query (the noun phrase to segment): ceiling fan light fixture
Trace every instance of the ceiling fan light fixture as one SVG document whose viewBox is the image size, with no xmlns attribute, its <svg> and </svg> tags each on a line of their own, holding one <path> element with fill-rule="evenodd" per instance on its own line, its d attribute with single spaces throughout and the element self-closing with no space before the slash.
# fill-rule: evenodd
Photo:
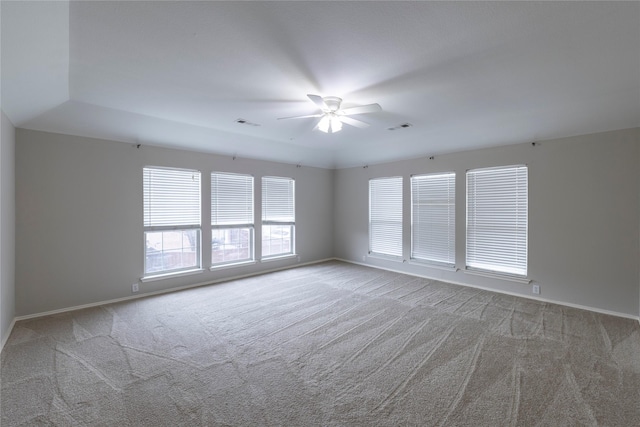
<svg viewBox="0 0 640 427">
<path fill-rule="evenodd" d="M 320 112 L 315 114 L 286 117 L 278 118 L 278 120 L 293 119 L 315 118 L 320 117 L 320 120 L 314 129 L 318 129 L 325 133 L 335 133 L 341 131 L 344 123 L 359 128 L 366 128 L 370 124 L 348 116 L 378 112 L 382 110 L 379 104 L 370 104 L 341 109 L 342 98 L 332 96 L 328 96 L 322 97 L 318 95 L 308 94 L 309 99 L 320 108 Z"/>
<path fill-rule="evenodd" d="M 325 133 L 329 133 L 330 123 L 331 125 L 330 119 L 328 115 L 324 115 L 321 119 L 317 126 L 319 130 Z"/>
<path fill-rule="evenodd" d="M 338 132 L 342 130 L 342 123 L 340 119 L 338 117 L 334 116 L 330 118 L 331 128 L 332 133 L 334 133 Z"/>
</svg>

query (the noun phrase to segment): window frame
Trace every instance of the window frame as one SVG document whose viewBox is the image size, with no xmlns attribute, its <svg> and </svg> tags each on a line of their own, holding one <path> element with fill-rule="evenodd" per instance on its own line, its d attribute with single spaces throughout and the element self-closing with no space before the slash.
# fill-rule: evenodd
<svg viewBox="0 0 640 427">
<path fill-rule="evenodd" d="M 456 262 L 456 230 L 456 172 L 441 172 L 426 174 L 414 175 L 410 176 L 411 196 L 411 251 L 410 260 L 414 262 L 454 269 Z M 427 210 L 424 216 L 420 214 L 421 206 L 435 206 L 445 206 L 436 212 Z M 420 190 L 430 185 L 431 194 L 424 194 Z M 432 197 L 431 202 L 421 199 L 428 195 Z M 443 226 L 438 220 L 444 218 L 448 223 Z M 422 254 L 425 252 L 432 252 L 432 257 Z M 441 197 L 438 203 L 432 198 Z M 443 218 L 442 210 L 447 210 Z M 446 195 L 438 194 L 446 191 Z M 421 196 L 420 200 L 416 200 L 417 196 Z M 424 235 L 420 231 L 429 233 Z M 417 186 L 422 183 L 422 187 Z"/>
<path fill-rule="evenodd" d="M 143 171 L 143 244 L 144 258 L 142 279 L 146 279 L 202 271 L 202 196 L 201 191 L 202 187 L 201 172 L 193 169 L 165 167 L 159 166 L 144 166 Z M 149 260 L 148 233 L 161 233 L 164 240 L 164 233 L 173 232 L 182 232 L 181 239 L 184 243 L 184 233 L 192 230 L 196 231 L 194 244 L 195 248 L 194 260 L 195 265 L 170 269 L 165 269 L 149 271 Z M 178 181 L 172 181 L 165 176 L 163 180 L 165 184 L 173 184 L 176 190 L 188 190 L 192 192 L 193 200 L 186 200 L 191 204 L 195 204 L 188 209 L 185 208 L 184 213 L 190 212 L 185 217 L 193 221 L 186 220 L 182 221 L 178 220 L 172 221 L 164 217 L 169 212 L 173 212 L 173 217 L 177 218 L 178 213 L 176 209 L 163 209 L 162 203 L 155 203 L 151 194 L 154 179 L 152 175 L 155 170 L 160 176 L 164 172 L 168 174 L 172 172 L 177 174 L 184 173 L 190 173 L 195 180 L 197 189 L 185 187 L 181 189 Z M 160 252 L 163 263 L 165 256 L 164 247 Z M 175 201 L 170 205 L 175 206 Z M 165 212 L 159 214 L 155 212 Z"/>
<path fill-rule="evenodd" d="M 470 272 L 475 272 L 526 280 L 528 273 L 528 168 L 526 164 L 474 169 L 466 171 L 466 252 L 465 269 Z M 478 178 L 482 173 L 485 186 L 491 186 L 491 191 L 481 188 L 486 194 L 478 196 Z M 514 229 L 512 233 L 503 231 L 505 227 Z M 489 244 L 493 249 L 492 254 L 487 251 Z M 477 203 L 478 197 L 482 197 L 482 204 Z M 479 215 L 478 210 L 479 204 L 483 210 Z M 513 192 L 509 193 L 509 186 L 514 187 Z M 496 194 L 500 194 L 500 201 L 496 200 Z M 509 216 L 509 209 L 516 214 Z M 495 233 L 500 228 L 501 234 Z"/>
<path fill-rule="evenodd" d="M 250 263 L 255 261 L 255 227 L 254 220 L 255 214 L 254 175 L 214 171 L 210 175 L 211 189 L 211 234 L 210 238 L 211 246 L 211 268 L 214 269 L 237 264 Z M 240 231 L 248 228 L 249 233 L 248 240 L 248 257 L 240 259 L 232 259 L 219 262 L 214 262 L 214 239 L 213 235 L 216 230 L 236 230 Z M 245 198 L 244 202 L 240 202 L 222 198 L 223 205 L 220 209 L 218 205 L 222 199 L 213 193 L 218 187 L 217 182 L 214 186 L 214 178 L 218 179 L 222 178 L 227 180 L 227 185 L 238 185 L 237 189 L 240 190 L 245 187 L 243 194 Z M 230 220 L 227 216 L 237 214 L 240 220 L 236 221 Z M 236 212 L 233 212 L 228 208 L 233 205 Z M 247 195 L 250 201 L 247 203 Z M 220 219 L 220 216 L 227 218 Z M 230 195 L 226 193 L 222 195 Z"/>
<path fill-rule="evenodd" d="M 368 223 L 369 239 L 369 255 L 387 258 L 400 261 L 403 257 L 403 192 L 404 180 L 402 176 L 394 176 L 392 177 L 383 177 L 373 178 L 369 180 L 369 219 Z M 395 241 L 388 245 L 388 238 L 390 232 Z M 384 242 L 373 241 L 385 235 Z M 388 197 L 392 197 L 392 199 L 377 203 Z"/>
<path fill-rule="evenodd" d="M 295 233 L 295 205 L 295 179 L 290 177 L 264 176 L 261 179 L 262 190 L 261 243 L 261 260 L 268 260 L 292 256 L 296 256 Z M 283 252 L 265 254 L 265 231 L 269 227 L 289 227 L 289 251 Z M 269 184 L 284 183 L 285 181 L 287 185 L 286 195 L 282 192 L 269 195 L 268 193 L 273 186 Z M 284 210 L 275 207 L 270 199 L 283 197 L 286 205 Z M 270 245 L 275 239 L 269 239 Z M 286 241 L 283 237 L 282 242 Z"/>
</svg>

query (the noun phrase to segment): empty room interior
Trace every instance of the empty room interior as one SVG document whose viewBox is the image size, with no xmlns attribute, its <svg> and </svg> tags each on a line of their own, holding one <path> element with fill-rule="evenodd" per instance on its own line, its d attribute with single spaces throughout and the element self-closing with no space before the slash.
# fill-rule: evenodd
<svg viewBox="0 0 640 427">
<path fill-rule="evenodd" d="M 1 1 L 0 267 L 1 426 L 242 426 L 246 425 L 329 426 L 489 426 L 640 426 L 640 2 L 382 2 Z"/>
</svg>

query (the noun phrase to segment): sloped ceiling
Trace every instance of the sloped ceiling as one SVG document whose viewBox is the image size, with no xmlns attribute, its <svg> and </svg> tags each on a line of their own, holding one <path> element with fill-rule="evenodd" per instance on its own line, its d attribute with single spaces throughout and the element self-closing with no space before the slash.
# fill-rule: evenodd
<svg viewBox="0 0 640 427">
<path fill-rule="evenodd" d="M 331 168 L 340 168 L 436 154 L 640 126 L 640 2 L 119 2 L 2 2 L 2 109 L 17 127 Z M 276 118 L 315 113 L 318 109 L 306 98 L 306 93 L 343 97 L 345 107 L 379 102 L 384 111 L 355 117 L 372 125 L 364 130 L 345 126 L 337 135 L 312 131 L 318 119 L 280 120 Z M 405 122 L 414 125 L 406 129 L 387 130 Z M 241 118 L 260 126 L 240 125 L 234 121 Z"/>
</svg>

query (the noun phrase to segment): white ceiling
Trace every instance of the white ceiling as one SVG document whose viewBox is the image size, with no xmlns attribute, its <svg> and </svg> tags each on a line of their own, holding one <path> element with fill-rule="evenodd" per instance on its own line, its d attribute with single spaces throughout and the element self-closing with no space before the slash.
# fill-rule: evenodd
<svg viewBox="0 0 640 427">
<path fill-rule="evenodd" d="M 17 127 L 323 167 L 340 168 L 443 153 L 640 126 L 640 2 L 368 2 L 15 2 L 1 1 L 2 109 Z M 277 121 L 278 117 L 316 113 L 316 106 L 306 98 L 307 93 L 343 97 L 343 108 L 377 102 L 384 111 L 354 117 L 372 124 L 367 130 L 345 126 L 341 133 L 327 134 L 312 130 L 317 118 Z M 414 125 L 406 130 L 387 130 L 406 121 Z M 234 123 L 240 117 L 261 126 L 250 126 Z"/>
</svg>

